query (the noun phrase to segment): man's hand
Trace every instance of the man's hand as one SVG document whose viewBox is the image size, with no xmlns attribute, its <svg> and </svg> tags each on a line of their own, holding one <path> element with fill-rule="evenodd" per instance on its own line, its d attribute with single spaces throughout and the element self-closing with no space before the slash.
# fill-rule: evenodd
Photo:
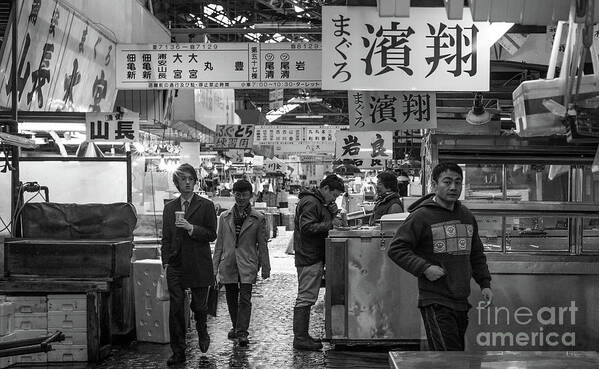
<svg viewBox="0 0 599 369">
<path fill-rule="evenodd" d="M 262 271 L 261 273 L 262 279 L 268 279 L 270 276 L 270 272 L 268 271 Z"/>
<path fill-rule="evenodd" d="M 343 220 L 338 218 L 334 218 L 332 222 L 334 228 L 335 227 L 343 227 L 344 225 L 344 224 Z"/>
<path fill-rule="evenodd" d="M 490 306 L 493 300 L 493 293 L 491 289 L 489 288 L 485 288 L 481 290 L 481 291 L 484 302 L 485 300 L 485 306 L 484 304 L 483 308 L 486 308 Z"/>
<path fill-rule="evenodd" d="M 175 222 L 175 226 L 178 228 L 182 228 L 189 232 L 193 230 L 193 225 L 189 223 L 186 219 L 182 218 Z"/>
<path fill-rule="evenodd" d="M 430 265 L 424 272 L 425 277 L 430 281 L 435 281 L 444 276 L 446 274 L 445 273 L 444 269 L 439 266 L 435 265 Z"/>
</svg>

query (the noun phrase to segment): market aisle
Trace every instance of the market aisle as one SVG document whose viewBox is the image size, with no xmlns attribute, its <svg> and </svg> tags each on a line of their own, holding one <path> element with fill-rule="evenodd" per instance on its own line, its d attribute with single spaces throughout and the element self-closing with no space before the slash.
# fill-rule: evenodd
<svg viewBox="0 0 599 369">
<path fill-rule="evenodd" d="M 178 368 L 305 368 L 316 369 L 325 367 L 325 352 L 304 352 L 294 351 L 292 347 L 292 310 L 296 293 L 297 283 L 293 256 L 284 254 L 292 234 L 280 226 L 278 236 L 269 243 L 272 270 L 270 279 L 264 281 L 260 280 L 256 285 L 252 299 L 252 317 L 250 327 L 249 348 L 239 348 L 226 336 L 230 326 L 223 288 L 219 297 L 218 317 L 209 319 L 208 326 L 212 341 L 209 350 L 203 359 L 199 349 L 196 330 L 188 332 L 187 362 Z M 128 347 L 115 347 L 110 356 L 98 365 L 88 365 L 87 368 L 104 369 L 121 368 L 125 369 L 138 368 L 166 368 L 165 362 L 171 353 L 168 344 L 155 344 L 139 342 L 132 342 Z M 311 335 L 324 336 L 324 291 L 322 288 L 320 296 L 312 314 Z M 330 347 L 325 342 L 325 350 Z"/>
</svg>

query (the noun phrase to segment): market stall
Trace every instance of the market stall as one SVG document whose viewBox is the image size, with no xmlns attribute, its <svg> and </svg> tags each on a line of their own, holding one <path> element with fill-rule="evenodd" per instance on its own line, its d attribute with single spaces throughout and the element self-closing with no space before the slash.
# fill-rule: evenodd
<svg viewBox="0 0 599 369">
<path fill-rule="evenodd" d="M 599 272 L 598 205 L 599 185 L 591 168 L 597 145 L 570 145 L 564 136 L 553 137 L 523 138 L 515 136 L 456 136 L 429 134 L 425 139 L 425 180 L 430 184 L 430 170 L 437 162 L 450 161 L 460 164 L 464 170 L 463 203 L 472 210 L 478 221 L 480 237 L 484 245 L 493 280 L 492 285 L 495 295 L 494 305 L 485 310 L 476 304 L 481 298 L 478 288 L 473 282 L 471 300 L 474 306 L 470 312 L 466 346 L 468 350 L 586 350 L 596 348 L 599 341 L 599 309 L 596 304 L 599 297 Z"/>
</svg>

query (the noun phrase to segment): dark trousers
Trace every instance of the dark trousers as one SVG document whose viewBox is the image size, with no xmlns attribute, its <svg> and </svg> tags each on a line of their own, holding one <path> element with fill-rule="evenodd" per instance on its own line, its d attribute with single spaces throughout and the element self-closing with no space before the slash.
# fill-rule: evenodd
<svg viewBox="0 0 599 369">
<path fill-rule="evenodd" d="M 252 284 L 244 283 L 232 283 L 230 284 L 225 284 L 226 296 L 227 304 L 229 313 L 233 327 L 238 335 L 248 335 L 248 330 L 251 314 L 251 304 Z"/>
<path fill-rule="evenodd" d="M 464 341 L 465 337 L 465 333 L 468 325 L 468 311 L 457 311 L 445 306 L 437 304 L 433 304 L 420 308 L 426 332 L 429 348 L 429 350 L 436 351 L 464 351 L 465 345 Z"/>
<path fill-rule="evenodd" d="M 169 322 L 170 344 L 173 354 L 184 356 L 186 344 L 185 342 L 186 332 L 185 316 L 184 311 L 185 291 L 181 283 L 182 271 L 176 267 L 169 266 L 167 269 L 167 280 L 170 297 Z M 206 322 L 207 314 L 207 299 L 208 287 L 199 287 L 197 288 L 191 288 L 191 309 L 194 314 L 199 339 L 208 335 Z"/>
</svg>

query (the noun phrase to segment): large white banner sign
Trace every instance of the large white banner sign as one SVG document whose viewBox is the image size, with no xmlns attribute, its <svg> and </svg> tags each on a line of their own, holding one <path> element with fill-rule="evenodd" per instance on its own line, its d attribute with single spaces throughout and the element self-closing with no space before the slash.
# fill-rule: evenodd
<svg viewBox="0 0 599 369">
<path fill-rule="evenodd" d="M 116 40 L 99 31 L 99 27 L 57 0 L 24 0 L 19 2 L 20 6 L 17 16 L 18 24 L 17 97 L 19 110 L 30 111 L 66 111 L 89 112 L 112 111 L 117 90 L 114 85 Z M 12 54 L 11 42 L 12 38 L 12 28 L 10 24 L 5 34 L 0 64 L 0 107 L 11 107 L 12 84 L 10 79 Z"/>
<path fill-rule="evenodd" d="M 487 91 L 489 87 L 489 69 L 490 48 L 513 24 L 503 22 L 473 22 L 469 11 L 465 11 L 462 20 L 448 20 L 445 8 L 410 8 L 410 18 L 380 17 L 376 7 L 323 6 L 322 11 L 323 26 L 322 35 L 322 89 L 332 90 L 429 91 Z"/>
<path fill-rule="evenodd" d="M 210 88 L 250 88 L 254 89 L 293 88 L 319 88 L 321 84 L 321 45 L 318 41 L 308 43 L 180 43 L 158 44 L 117 44 L 117 89 Z"/>
<path fill-rule="evenodd" d="M 368 131 L 372 130 L 385 131 L 390 131 L 412 129 L 425 129 L 437 127 L 436 100 L 436 92 L 391 92 L 348 91 L 349 128 L 353 131 Z"/>
<path fill-rule="evenodd" d="M 365 131 L 356 132 L 350 131 L 339 131 L 335 133 L 336 138 L 335 159 L 359 159 L 370 163 L 369 167 L 374 167 L 382 165 L 386 159 L 393 159 L 393 132 Z"/>
</svg>

